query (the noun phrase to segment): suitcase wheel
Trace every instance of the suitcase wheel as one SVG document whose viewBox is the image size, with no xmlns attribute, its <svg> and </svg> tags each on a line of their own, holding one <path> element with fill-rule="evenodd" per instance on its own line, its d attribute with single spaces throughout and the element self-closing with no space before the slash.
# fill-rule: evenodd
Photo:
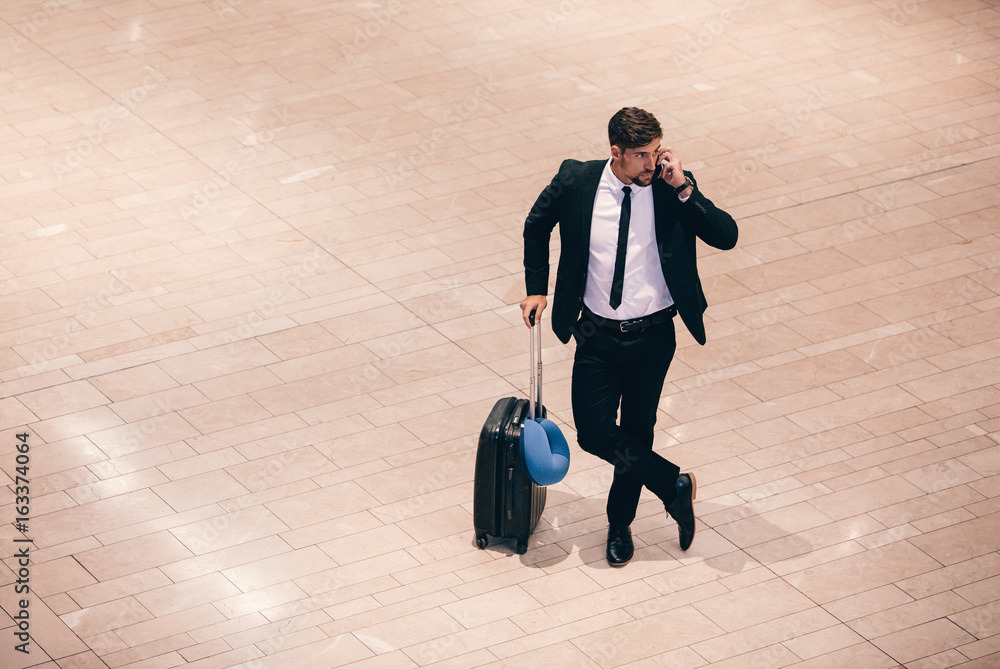
<svg viewBox="0 0 1000 669">
<path fill-rule="evenodd" d="M 522 555 L 526 553 L 527 549 L 527 541 L 521 541 L 519 540 L 516 545 L 516 554 Z"/>
<path fill-rule="evenodd" d="M 477 536 L 476 540 L 476 544 L 480 550 L 484 550 L 488 545 L 488 540 L 487 535 L 483 534 Z"/>
</svg>

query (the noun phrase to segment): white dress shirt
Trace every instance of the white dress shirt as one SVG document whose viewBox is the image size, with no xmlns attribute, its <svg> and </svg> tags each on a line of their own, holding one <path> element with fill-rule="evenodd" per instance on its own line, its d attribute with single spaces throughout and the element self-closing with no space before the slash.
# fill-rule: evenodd
<svg viewBox="0 0 1000 669">
<path fill-rule="evenodd" d="M 613 174 L 610 158 L 605 167 L 596 193 L 591 227 L 587 282 L 584 295 L 584 304 L 596 315 L 615 320 L 626 320 L 642 317 L 670 307 L 674 303 L 663 276 L 655 235 L 653 197 L 652 187 L 624 183 Z M 622 301 L 617 310 L 610 307 L 610 294 L 617 252 L 618 234 L 623 188 L 627 185 L 631 190 L 631 211 L 626 256 Z"/>
</svg>

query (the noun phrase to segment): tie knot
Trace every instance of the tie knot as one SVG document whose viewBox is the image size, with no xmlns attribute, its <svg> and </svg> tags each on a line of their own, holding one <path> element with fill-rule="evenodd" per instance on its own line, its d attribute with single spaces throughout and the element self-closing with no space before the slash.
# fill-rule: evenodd
<svg viewBox="0 0 1000 669">
<path fill-rule="evenodd" d="M 630 196 L 631 190 L 629 186 L 624 186 L 623 189 L 622 188 L 625 197 L 629 197 Z"/>
</svg>

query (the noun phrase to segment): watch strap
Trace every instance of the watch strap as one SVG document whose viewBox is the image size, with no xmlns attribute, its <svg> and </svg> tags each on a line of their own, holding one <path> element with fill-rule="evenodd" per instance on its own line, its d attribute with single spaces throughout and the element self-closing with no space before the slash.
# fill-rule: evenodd
<svg viewBox="0 0 1000 669">
<path fill-rule="evenodd" d="M 690 177 L 686 175 L 684 184 L 674 188 L 674 192 L 679 195 L 681 193 L 690 186 L 694 186 L 694 183 Z"/>
</svg>

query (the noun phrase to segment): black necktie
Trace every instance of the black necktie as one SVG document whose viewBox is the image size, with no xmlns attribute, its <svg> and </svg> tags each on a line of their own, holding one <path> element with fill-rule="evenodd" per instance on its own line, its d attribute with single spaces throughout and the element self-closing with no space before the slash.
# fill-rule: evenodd
<svg viewBox="0 0 1000 669">
<path fill-rule="evenodd" d="M 626 255 L 631 207 L 630 188 L 626 185 L 623 189 L 623 196 L 619 224 L 617 251 L 612 285 L 609 302 L 612 309 L 617 309 L 620 305 L 622 300 Z"/>
</svg>

